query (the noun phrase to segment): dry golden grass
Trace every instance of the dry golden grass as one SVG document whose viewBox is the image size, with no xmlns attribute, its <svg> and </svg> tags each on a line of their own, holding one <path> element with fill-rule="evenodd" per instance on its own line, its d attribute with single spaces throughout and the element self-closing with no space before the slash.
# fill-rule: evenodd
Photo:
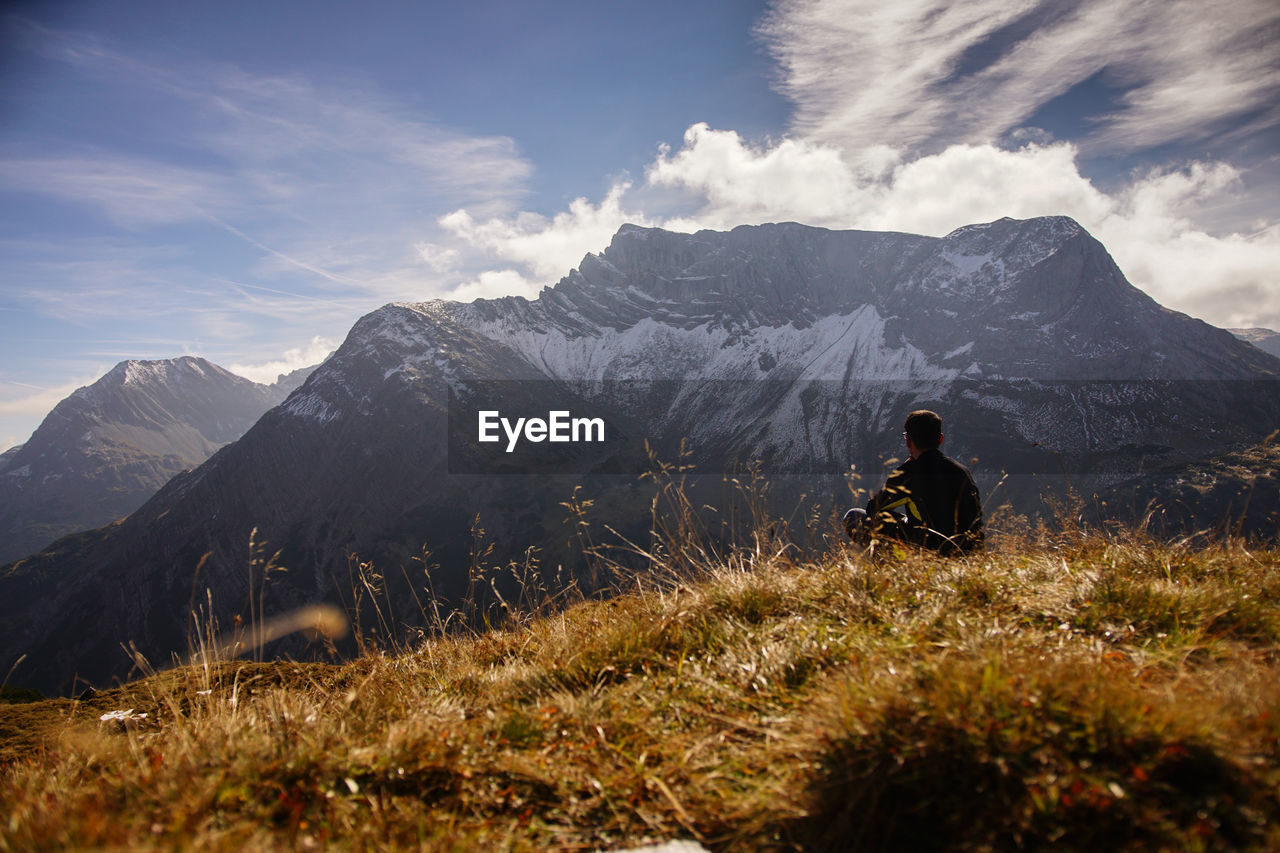
<svg viewBox="0 0 1280 853">
<path fill-rule="evenodd" d="M 169 671 L 86 700 L 0 706 L 6 753 L 0 783 L 0 848 L 427 849 L 597 850 L 669 838 L 696 839 L 712 849 L 1280 849 L 1280 552 L 1232 543 L 1197 549 L 1127 536 L 1001 537 L 982 556 L 947 561 L 911 552 L 873 559 L 842 547 L 807 562 L 763 537 L 721 558 L 664 552 L 667 568 L 631 582 L 627 594 L 542 613 L 514 612 L 507 628 L 476 635 L 437 636 L 411 649 L 370 651 L 346 666 L 219 662 Z M 102 713 L 129 708 L 148 717 L 125 725 L 98 722 Z"/>
</svg>

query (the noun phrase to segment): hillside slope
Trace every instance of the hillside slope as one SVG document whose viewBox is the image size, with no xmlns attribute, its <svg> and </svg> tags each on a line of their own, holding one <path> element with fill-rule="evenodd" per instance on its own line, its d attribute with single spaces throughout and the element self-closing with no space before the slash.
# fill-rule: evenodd
<svg viewBox="0 0 1280 853">
<path fill-rule="evenodd" d="M 744 550 L 673 575 L 662 566 L 627 580 L 628 594 L 559 611 L 537 588 L 490 633 L 446 636 L 437 622 L 426 640 L 403 648 L 371 648 L 349 665 L 204 661 L 107 692 L 0 708 L 0 797 L 9 813 L 0 834 L 2 848 L 280 848 L 614 850 L 663 839 L 695 839 L 712 850 L 1275 849 L 1280 843 L 1280 552 L 1230 546 L 1194 551 L 1127 537 L 1021 539 L 1004 534 L 982 558 L 942 562 L 908 554 L 880 562 L 840 550 L 808 560 L 764 536 Z"/>
<path fill-rule="evenodd" d="M 1143 523 L 1155 536 L 1184 536 L 1203 533 L 1215 537 L 1227 534 L 1276 542 L 1280 537 L 1280 443 L 1273 438 L 1269 442 L 1173 466 L 1162 467 L 1104 490 L 1097 499 L 1108 508 L 1105 517 L 1133 524 Z"/>
</svg>

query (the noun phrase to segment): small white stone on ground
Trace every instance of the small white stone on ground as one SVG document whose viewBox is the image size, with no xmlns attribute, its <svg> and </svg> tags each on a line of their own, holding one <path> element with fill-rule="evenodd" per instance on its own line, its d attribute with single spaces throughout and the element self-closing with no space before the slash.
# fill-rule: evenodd
<svg viewBox="0 0 1280 853">
<path fill-rule="evenodd" d="M 672 840 L 664 843 L 625 850 L 617 853 L 710 853 L 702 845 L 694 841 L 682 840 Z"/>
</svg>

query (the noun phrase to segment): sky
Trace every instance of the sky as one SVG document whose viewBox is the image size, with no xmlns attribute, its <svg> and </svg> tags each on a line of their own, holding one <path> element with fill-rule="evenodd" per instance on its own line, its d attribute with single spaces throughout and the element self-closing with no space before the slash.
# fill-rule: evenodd
<svg viewBox="0 0 1280 853">
<path fill-rule="evenodd" d="M 1167 306 L 1224 327 L 1280 327 L 1280 5 L 1271 0 L 895 0 L 470 0 L 466 3 L 402 0 L 175 3 L 170 0 L 43 0 L 0 4 L 0 451 L 26 439 L 56 402 L 125 359 L 199 355 L 259 382 L 322 359 L 360 316 L 390 302 L 520 295 L 533 298 L 607 243 L 624 222 L 685 231 L 778 221 L 935 235 L 1004 216 L 1071 215 L 1105 244 L 1130 281 Z"/>
</svg>

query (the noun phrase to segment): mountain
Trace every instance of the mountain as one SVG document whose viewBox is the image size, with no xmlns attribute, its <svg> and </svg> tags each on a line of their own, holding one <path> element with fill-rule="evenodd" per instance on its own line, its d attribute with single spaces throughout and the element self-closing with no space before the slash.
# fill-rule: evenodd
<svg viewBox="0 0 1280 853">
<path fill-rule="evenodd" d="M 222 446 L 238 438 L 264 413 L 302 383 L 312 368 L 285 375 L 271 386 L 251 382 L 201 358 L 184 357 L 169 360 L 121 362 L 94 384 L 78 389 L 56 406 L 26 443 L 0 455 L 0 560 L 12 560 L 39 550 L 65 534 L 102 526 L 137 509 L 175 474 L 200 464 Z"/>
<path fill-rule="evenodd" d="M 296 369 L 286 374 L 278 374 L 275 382 L 268 386 L 273 392 L 277 396 L 282 400 L 295 390 L 300 387 L 315 369 L 317 365 L 313 365 Z"/>
<path fill-rule="evenodd" d="M 1240 339 L 1244 340 L 1273 355 L 1280 357 L 1280 332 L 1262 328 L 1237 328 L 1229 330 Z"/>
<path fill-rule="evenodd" d="M 292 395 L 196 470 L 177 476 L 123 523 L 68 539 L 0 572 L 0 666 L 28 654 L 12 682 L 62 692 L 76 675 L 96 682 L 128 672 L 127 642 L 156 662 L 186 648 L 191 611 L 210 601 L 223 626 L 255 605 L 269 614 L 319 600 L 371 607 L 357 573 L 362 561 L 378 567 L 384 633 L 421 621 L 420 602 L 435 597 L 446 609 L 485 585 L 476 570 L 513 560 L 572 571 L 564 503 L 578 484 L 597 519 L 634 539 L 648 528 L 653 486 L 636 478 L 649 465 L 646 441 L 673 462 L 682 440 L 699 489 L 712 490 L 755 460 L 786 506 L 802 491 L 828 504 L 847 504 L 850 464 L 877 484 L 885 456 L 901 455 L 901 421 L 912 408 L 933 407 L 947 418 L 947 451 L 973 464 L 985 496 L 1003 502 L 1024 493 L 998 480 L 1035 482 L 1068 474 L 1075 482 L 1107 484 L 1133 475 L 1141 464 L 1172 464 L 1262 439 L 1280 423 L 1279 360 L 1207 324 L 1163 308 L 1127 282 L 1102 245 L 1071 219 L 1054 217 L 967 226 L 943 238 L 772 225 L 687 235 L 630 226 L 539 298 L 387 305 L 357 321 L 340 348 Z M 603 442 L 547 441 L 555 412 L 604 425 Z M 250 539 L 267 548 L 288 571 L 267 574 L 251 556 Z M 490 431 L 497 441 L 481 441 L 484 418 L 542 427 Z"/>
<path fill-rule="evenodd" d="M 1104 489 L 1097 497 L 1098 506 L 1106 508 L 1105 517 L 1133 526 L 1140 523 L 1157 536 L 1219 535 L 1224 533 L 1275 542 L 1280 534 L 1280 445 L 1273 436 L 1263 443 L 1178 465 L 1166 466 Z"/>
</svg>

